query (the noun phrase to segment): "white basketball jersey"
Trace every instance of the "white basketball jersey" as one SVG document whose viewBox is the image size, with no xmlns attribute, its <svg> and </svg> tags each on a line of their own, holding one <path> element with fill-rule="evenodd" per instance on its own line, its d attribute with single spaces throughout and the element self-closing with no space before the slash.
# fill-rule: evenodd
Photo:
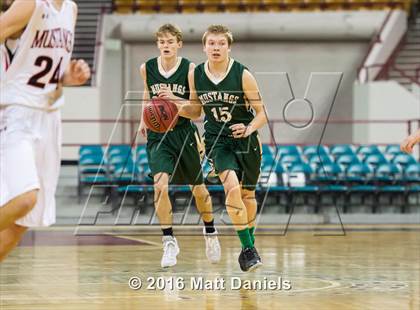
<svg viewBox="0 0 420 310">
<path fill-rule="evenodd" d="M 61 9 L 58 11 L 54 6 L 51 0 L 35 0 L 36 6 L 33 14 L 26 28 L 22 34 L 19 41 L 19 46 L 4 76 L 3 81 L 0 86 L 0 105 L 4 105 L 17 104 L 40 109 L 52 109 L 49 105 L 49 95 L 54 92 L 70 61 L 74 40 L 75 18 L 75 4 L 69 0 L 64 0 Z M 55 109 L 64 100 L 59 100 L 54 105 Z"/>
<path fill-rule="evenodd" d="M 19 40 L 9 39 L 8 39 L 3 43 L 5 44 L 0 44 L 0 84 L 5 78 L 6 72 L 10 66 L 12 60 L 18 46 L 18 44 Z"/>
</svg>

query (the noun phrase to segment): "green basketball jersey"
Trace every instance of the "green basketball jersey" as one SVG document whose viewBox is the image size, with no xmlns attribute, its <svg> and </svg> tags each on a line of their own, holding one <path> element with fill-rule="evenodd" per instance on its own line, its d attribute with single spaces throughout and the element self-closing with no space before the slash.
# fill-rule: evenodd
<svg viewBox="0 0 420 310">
<path fill-rule="evenodd" d="M 250 106 L 246 101 L 242 83 L 243 72 L 246 68 L 238 62 L 233 61 L 229 71 L 222 81 L 217 84 L 210 80 L 205 69 L 207 62 L 201 64 L 195 68 L 194 77 L 196 91 L 205 113 L 205 122 L 204 127 L 206 134 L 226 136 L 232 136 L 232 132 L 229 126 L 239 123 L 249 124 L 255 116 Z"/>
<path fill-rule="evenodd" d="M 159 71 L 158 57 L 150 59 L 146 63 L 146 82 L 148 87 L 150 98 L 158 96 L 159 91 L 161 86 L 165 85 L 169 87 L 175 96 L 180 97 L 185 99 L 189 99 L 189 89 L 188 76 L 190 61 L 185 58 L 181 58 L 181 61 L 178 68 L 172 75 L 167 78 L 162 75 Z M 179 117 L 176 125 L 174 129 L 180 128 L 190 124 L 190 120 L 183 117 Z M 165 134 L 156 133 L 148 130 L 148 138 L 157 137 L 161 137 Z"/>
</svg>

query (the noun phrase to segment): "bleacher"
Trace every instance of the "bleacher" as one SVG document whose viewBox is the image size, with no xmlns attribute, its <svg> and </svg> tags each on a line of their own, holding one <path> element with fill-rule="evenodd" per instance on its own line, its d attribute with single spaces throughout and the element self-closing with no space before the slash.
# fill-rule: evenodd
<svg viewBox="0 0 420 310">
<path fill-rule="evenodd" d="M 245 12 L 268 11 L 308 11 L 331 10 L 373 10 L 402 9 L 408 11 L 415 1 L 411 0 L 199 0 L 195 1 L 187 0 L 113 0 L 113 11 L 120 14 L 139 13 L 155 13 L 159 12 L 166 13 L 191 13 L 214 12 Z"/>
<path fill-rule="evenodd" d="M 351 205 L 368 205 L 374 213 L 378 206 L 390 205 L 400 207 L 402 212 L 408 207 L 420 204 L 420 163 L 412 156 L 401 152 L 398 145 L 389 145 L 385 147 L 374 145 L 357 146 L 348 144 L 326 146 L 309 145 L 301 147 L 294 145 L 281 145 L 273 146 L 264 144 L 260 179 L 257 189 L 258 200 L 278 205 L 283 204 L 287 206 L 312 205 L 317 210 L 320 206 L 342 204 L 344 212 Z M 139 193 L 153 196 L 153 181 L 150 176 L 145 145 L 132 146 L 128 145 L 111 145 L 106 148 L 99 145 L 83 145 L 79 150 L 78 176 L 79 196 L 84 195 L 84 189 L 94 185 L 107 186 L 113 189 L 113 198 Z M 224 194 L 222 185 L 214 183 L 215 178 L 206 178 L 210 192 L 222 203 Z M 188 186 L 170 185 L 171 196 L 181 192 L 191 195 Z M 203 165 L 204 176 L 208 176 L 212 168 L 205 159 Z"/>
</svg>

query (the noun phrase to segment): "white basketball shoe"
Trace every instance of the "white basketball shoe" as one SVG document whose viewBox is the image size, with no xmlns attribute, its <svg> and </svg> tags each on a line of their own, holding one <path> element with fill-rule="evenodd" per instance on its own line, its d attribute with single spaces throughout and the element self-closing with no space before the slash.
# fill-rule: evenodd
<svg viewBox="0 0 420 310">
<path fill-rule="evenodd" d="M 205 239 L 206 245 L 206 255 L 208 259 L 211 263 L 217 263 L 220 261 L 221 257 L 221 247 L 217 236 L 218 234 L 217 230 L 214 231 L 216 232 L 210 233 L 206 233 L 206 231 L 204 227 L 203 229 L 203 234 Z"/>
<path fill-rule="evenodd" d="M 176 238 L 172 236 L 164 236 L 162 237 L 163 247 L 163 255 L 161 261 L 161 267 L 166 268 L 166 267 L 170 267 L 176 265 L 177 261 L 177 255 L 178 255 L 180 251 Z"/>
</svg>

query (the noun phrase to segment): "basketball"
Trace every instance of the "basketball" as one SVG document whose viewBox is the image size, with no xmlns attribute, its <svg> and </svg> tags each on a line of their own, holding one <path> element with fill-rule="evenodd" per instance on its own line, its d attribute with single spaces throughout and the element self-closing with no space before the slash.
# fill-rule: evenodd
<svg viewBox="0 0 420 310">
<path fill-rule="evenodd" d="M 147 104 L 146 104 L 143 110 L 143 118 L 146 125 L 149 129 L 160 134 L 172 129 L 176 125 L 178 117 L 178 111 L 176 105 L 171 101 L 166 99 L 160 98 L 154 98 Z"/>
</svg>

